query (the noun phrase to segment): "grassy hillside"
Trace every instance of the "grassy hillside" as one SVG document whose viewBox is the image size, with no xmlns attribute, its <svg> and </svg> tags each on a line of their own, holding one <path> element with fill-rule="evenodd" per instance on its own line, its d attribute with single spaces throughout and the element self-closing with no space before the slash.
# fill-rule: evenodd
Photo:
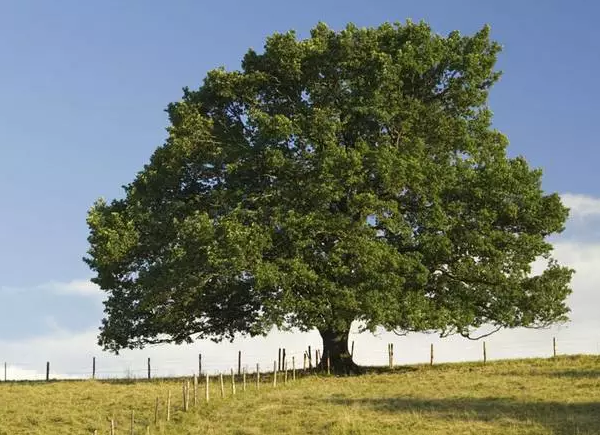
<svg viewBox="0 0 600 435">
<path fill-rule="evenodd" d="M 135 411 L 135 434 L 145 434 L 148 423 L 152 434 L 339 434 L 496 434 L 500 435 L 549 434 L 600 434 L 600 357 L 578 356 L 543 360 L 503 361 L 483 364 L 450 364 L 431 367 L 424 366 L 402 367 L 395 370 L 350 378 L 311 376 L 284 385 L 281 379 L 276 388 L 265 380 L 258 393 L 252 381 L 245 393 L 239 384 L 236 396 L 231 398 L 231 384 L 225 383 L 226 399 L 221 399 L 218 383 L 211 385 L 211 399 L 208 405 L 204 402 L 202 384 L 199 404 L 186 413 L 182 412 L 182 382 L 173 380 L 145 382 L 67 381 L 44 383 L 0 383 L 0 434 L 91 434 L 97 429 L 99 434 L 109 434 L 109 418 L 115 418 L 117 425 L 116 434 L 129 434 L 131 410 Z M 166 423 L 164 403 L 169 389 L 172 393 L 172 419 Z M 153 424 L 155 400 L 160 397 L 159 426 Z"/>
</svg>

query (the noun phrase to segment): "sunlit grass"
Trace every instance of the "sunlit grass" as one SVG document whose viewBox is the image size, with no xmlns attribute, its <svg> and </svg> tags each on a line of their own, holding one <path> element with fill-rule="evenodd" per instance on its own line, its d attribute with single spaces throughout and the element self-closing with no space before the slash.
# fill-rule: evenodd
<svg viewBox="0 0 600 435">
<path fill-rule="evenodd" d="M 205 403 L 203 382 L 198 387 L 198 404 L 186 413 L 182 411 L 182 380 L 165 380 L 126 382 L 104 381 L 17 382 L 0 383 L 0 434 L 92 434 L 95 429 L 100 434 L 109 434 L 110 419 L 115 419 L 117 434 L 130 434 L 131 409 L 135 411 L 135 434 L 145 434 L 148 425 L 152 434 L 450 434 L 600 434 L 600 357 L 578 356 L 543 360 L 539 359 L 466 364 L 400 367 L 391 372 L 373 373 L 356 377 L 331 377 L 310 375 L 285 385 L 280 375 L 276 388 L 265 375 L 257 393 L 253 375 L 248 377 L 247 392 L 238 381 L 236 396 L 232 397 L 229 377 L 225 381 L 225 399 L 220 398 L 220 387 L 215 377 L 210 387 L 210 403 Z M 171 422 L 165 422 L 165 403 L 169 389 L 172 395 Z M 153 424 L 156 397 L 160 400 L 158 425 Z"/>
</svg>

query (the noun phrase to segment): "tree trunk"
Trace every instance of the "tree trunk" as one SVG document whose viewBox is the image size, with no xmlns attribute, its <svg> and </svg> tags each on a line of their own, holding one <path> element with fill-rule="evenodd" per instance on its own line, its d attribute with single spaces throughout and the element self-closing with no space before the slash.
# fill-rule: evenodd
<svg viewBox="0 0 600 435">
<path fill-rule="evenodd" d="M 328 329 L 318 330 L 323 340 L 323 351 L 321 360 L 319 364 L 318 369 L 323 371 L 327 371 L 327 361 L 329 357 L 330 369 L 331 373 L 339 375 L 343 374 L 347 375 L 352 374 L 358 374 L 362 373 L 361 368 L 353 362 L 352 358 L 348 349 L 348 342 L 349 330 L 342 332 Z"/>
</svg>

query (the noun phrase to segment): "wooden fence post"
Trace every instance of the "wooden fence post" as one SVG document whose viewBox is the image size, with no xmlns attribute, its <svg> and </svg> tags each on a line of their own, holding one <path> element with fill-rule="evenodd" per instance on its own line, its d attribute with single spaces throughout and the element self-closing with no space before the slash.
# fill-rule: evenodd
<svg viewBox="0 0 600 435">
<path fill-rule="evenodd" d="M 224 374 L 220 373 L 220 380 L 221 394 L 221 398 L 223 398 L 225 397 L 224 386 L 223 375 Z"/>
<path fill-rule="evenodd" d="M 327 374 L 330 375 L 330 358 L 328 353 L 326 358 L 327 370 Z"/>
<path fill-rule="evenodd" d="M 185 385 L 186 396 L 185 399 L 185 411 L 187 411 L 189 410 L 189 406 L 190 400 L 189 401 L 190 395 L 189 391 L 190 389 L 190 383 L 189 379 L 187 379 Z"/>
<path fill-rule="evenodd" d="M 151 361 L 150 357 L 148 357 L 147 362 L 147 378 L 150 379 L 151 379 Z"/>
<path fill-rule="evenodd" d="M 207 404 L 209 401 L 209 375 L 207 372 L 206 376 L 205 391 L 205 398 Z"/>
<path fill-rule="evenodd" d="M 193 390 L 194 388 L 193 395 L 193 402 L 195 408 L 197 405 L 197 398 L 198 382 L 198 378 L 196 374 L 194 374 L 193 379 Z"/>
<path fill-rule="evenodd" d="M 241 375 L 241 351 L 238 351 L 238 375 Z"/>
<path fill-rule="evenodd" d="M 484 340 L 483 345 L 483 361 L 484 365 L 486 364 L 487 360 L 487 358 L 486 343 Z"/>
<path fill-rule="evenodd" d="M 243 370 L 242 376 L 243 390 L 245 393 L 246 389 L 246 373 L 247 371 L 245 367 Z"/>
<path fill-rule="evenodd" d="M 235 370 L 231 369 L 231 381 L 232 395 L 234 395 L 236 394 L 235 377 L 234 371 Z"/>
<path fill-rule="evenodd" d="M 354 340 L 352 341 L 351 350 L 351 357 L 353 360 L 354 350 Z"/>
<path fill-rule="evenodd" d="M 110 422 L 110 435 L 115 435 L 115 424 L 114 419 L 111 419 Z"/>
<path fill-rule="evenodd" d="M 280 347 L 278 350 L 278 354 L 277 369 L 278 371 L 281 370 L 281 354 L 282 350 Z"/>
<path fill-rule="evenodd" d="M 169 389 L 168 392 L 166 407 L 166 421 L 170 421 L 171 407 L 171 392 Z"/>
<path fill-rule="evenodd" d="M 308 356 L 309 370 L 312 370 L 312 358 L 311 347 L 309 344 L 308 349 Z"/>
<path fill-rule="evenodd" d="M 555 358 L 557 356 L 556 345 L 556 337 L 553 337 L 553 357 Z"/>
<path fill-rule="evenodd" d="M 134 435 L 135 420 L 134 415 L 134 410 L 131 410 L 130 427 L 130 435 Z"/>
<path fill-rule="evenodd" d="M 292 380 L 296 380 L 295 360 L 295 356 L 292 356 Z"/>
<path fill-rule="evenodd" d="M 433 343 L 431 343 L 430 348 L 430 365 L 433 366 L 434 358 L 434 347 Z"/>
<path fill-rule="evenodd" d="M 277 379 L 277 361 L 274 361 L 273 378 L 273 387 L 276 387 Z"/>
<path fill-rule="evenodd" d="M 305 372 L 307 368 L 307 356 L 306 352 L 304 352 L 303 357 L 303 371 Z"/>
<path fill-rule="evenodd" d="M 389 369 L 390 363 L 390 343 L 387 344 L 388 361 L 387 365 Z"/>
<path fill-rule="evenodd" d="M 171 419 L 171 390 L 167 391 L 167 421 L 170 421 Z"/>
<path fill-rule="evenodd" d="M 96 369 L 96 359 L 97 358 L 93 357 L 92 366 L 92 379 L 95 379 Z"/>
<path fill-rule="evenodd" d="M 284 368 L 284 370 L 287 366 L 286 349 L 284 347 L 282 350 L 282 368 Z"/>
<path fill-rule="evenodd" d="M 260 372 L 259 365 L 257 362 L 256 367 L 256 389 L 259 390 L 260 376 Z"/>
<path fill-rule="evenodd" d="M 201 376 L 202 374 L 202 357 L 201 353 L 199 353 L 198 364 L 198 375 Z"/>
<path fill-rule="evenodd" d="M 50 369 L 50 362 L 47 362 L 46 367 L 46 381 L 49 381 Z"/>
<path fill-rule="evenodd" d="M 7 362 L 5 362 L 4 365 L 4 380 L 6 383 L 7 379 Z"/>
</svg>

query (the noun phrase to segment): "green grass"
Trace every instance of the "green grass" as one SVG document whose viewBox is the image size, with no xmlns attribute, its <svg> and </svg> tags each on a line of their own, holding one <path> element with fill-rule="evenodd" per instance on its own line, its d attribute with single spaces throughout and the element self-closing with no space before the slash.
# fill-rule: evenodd
<svg viewBox="0 0 600 435">
<path fill-rule="evenodd" d="M 200 384 L 201 401 L 187 413 L 182 412 L 181 382 L 176 380 L 160 380 L 148 382 L 66 381 L 43 383 L 0 383 L 0 434 L 91 434 L 96 428 L 99 434 L 109 434 L 109 418 L 117 421 L 117 434 L 129 434 L 130 411 L 134 409 L 137 422 L 135 434 L 145 434 L 148 423 L 152 434 L 414 434 L 496 434 L 500 435 L 549 434 L 600 434 L 600 356 L 574 356 L 544 360 L 538 359 L 493 362 L 484 366 L 480 363 L 401 367 L 391 372 L 373 373 L 357 377 L 343 378 L 312 375 L 284 385 L 281 379 L 276 388 L 265 381 L 257 393 L 253 382 L 249 382 L 247 391 L 242 393 L 240 384 L 236 396 L 231 398 L 230 385 L 226 382 L 226 398 L 221 400 L 218 383 L 211 384 L 211 399 L 208 405 L 203 401 L 203 386 Z M 164 403 L 169 389 L 173 393 L 172 421 L 165 422 Z M 157 396 L 161 399 L 159 426 L 153 425 L 154 405 Z"/>
</svg>

